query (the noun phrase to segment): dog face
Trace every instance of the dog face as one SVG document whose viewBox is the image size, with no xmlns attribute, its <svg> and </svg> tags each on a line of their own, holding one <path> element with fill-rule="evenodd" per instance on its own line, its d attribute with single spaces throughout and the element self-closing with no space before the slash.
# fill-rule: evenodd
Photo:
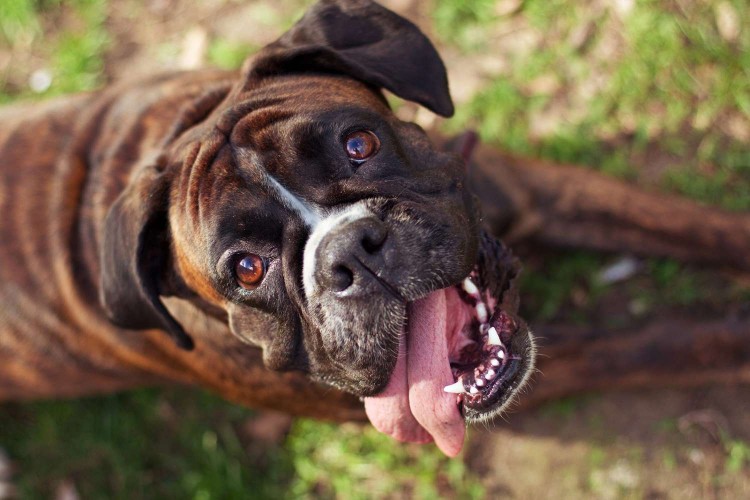
<svg viewBox="0 0 750 500">
<path fill-rule="evenodd" d="M 452 455 L 464 431 L 460 410 L 469 421 L 498 413 L 522 384 L 533 363 L 533 347 L 526 327 L 518 317 L 515 284 L 517 265 L 503 246 L 480 231 L 477 206 L 465 186 L 465 167 L 460 156 L 434 151 L 421 128 L 395 118 L 379 90 L 384 88 L 446 116 L 452 113 L 444 67 L 432 45 L 413 25 L 374 3 L 321 1 L 293 29 L 246 64 L 241 82 L 175 139 L 152 164 L 137 171 L 109 213 L 102 248 L 102 301 L 114 323 L 131 328 L 164 328 L 184 347 L 192 349 L 192 339 L 162 305 L 159 296 L 174 295 L 190 300 L 209 314 L 225 318 L 236 337 L 263 349 L 265 365 L 274 370 L 303 370 L 314 379 L 364 397 L 370 418 L 377 427 L 403 440 L 425 441 L 425 431 Z"/>
</svg>

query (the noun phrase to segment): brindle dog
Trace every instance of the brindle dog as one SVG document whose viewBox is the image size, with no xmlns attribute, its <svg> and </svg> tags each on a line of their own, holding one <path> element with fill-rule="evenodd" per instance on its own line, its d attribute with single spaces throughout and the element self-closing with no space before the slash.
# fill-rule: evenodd
<svg viewBox="0 0 750 500">
<path fill-rule="evenodd" d="M 432 45 L 413 24 L 371 1 L 323 0 L 286 34 L 248 60 L 239 74 L 214 71 L 170 74 L 42 104 L 8 107 L 0 113 L 0 399 L 69 397 L 170 381 L 201 384 L 237 402 L 307 415 L 346 418 L 362 417 L 361 399 L 374 426 L 404 441 L 434 441 L 451 456 L 460 450 L 466 423 L 493 416 L 508 404 L 533 367 L 533 344 L 526 325 L 517 317 L 516 264 L 504 247 L 481 230 L 476 202 L 466 188 L 465 166 L 458 155 L 435 151 L 419 126 L 396 119 L 380 89 L 385 89 L 448 117 L 453 111 L 444 66 Z"/>
</svg>

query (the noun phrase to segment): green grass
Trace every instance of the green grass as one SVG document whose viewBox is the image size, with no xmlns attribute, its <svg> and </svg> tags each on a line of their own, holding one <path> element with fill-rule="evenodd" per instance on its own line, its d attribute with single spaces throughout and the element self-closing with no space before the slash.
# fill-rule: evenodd
<svg viewBox="0 0 750 500">
<path fill-rule="evenodd" d="M 750 148 L 740 133 L 750 122 L 750 14 L 742 0 L 732 1 L 741 29 L 738 38 L 728 41 L 718 30 L 715 11 L 719 2 L 635 2 L 632 12 L 621 18 L 611 9 L 594 9 L 590 4 L 556 0 L 526 0 L 510 11 L 494 0 L 436 0 L 433 19 L 438 38 L 470 57 L 490 53 L 506 63 L 457 114 L 447 127 L 456 130 L 474 126 L 485 140 L 514 152 L 579 164 L 638 183 L 653 163 L 663 163 L 655 179 L 658 187 L 732 210 L 750 210 Z M 72 480 L 83 498 L 323 498 L 376 498 L 407 493 L 417 498 L 479 498 L 485 493 L 461 460 L 447 460 L 432 447 L 403 446 L 369 428 L 297 420 L 283 444 L 263 447 L 243 434 L 242 425 L 255 414 L 195 390 L 143 391 L 71 402 L 0 405 L 0 443 L 18 466 L 14 481 L 25 498 L 49 498 L 61 480 Z M 95 88 L 103 83 L 104 58 L 113 41 L 106 28 L 110 4 L 105 0 L 1 0 L 0 5 L 0 45 L 19 54 L 31 54 L 52 74 L 52 85 L 40 97 Z M 590 252 L 567 252 L 543 262 L 526 262 L 523 280 L 524 313 L 535 320 L 583 321 L 612 288 L 599 286 L 594 276 L 610 260 Z M 669 260 L 648 260 L 643 273 L 626 291 L 649 306 L 664 305 L 690 308 L 704 301 L 750 300 L 747 288 L 714 295 L 703 274 Z M 237 68 L 253 47 L 218 37 L 209 42 L 208 62 L 221 68 Z M 750 465 L 747 441 L 725 438 L 726 472 L 741 475 Z M 36 96 L 0 69 L 0 102 Z M 254 17 L 259 24 L 289 26 L 300 10 L 281 17 L 265 4 L 258 4 Z M 568 419 L 586 401 L 579 398 L 552 403 L 545 410 L 551 417 Z M 595 446 L 588 458 L 592 470 L 604 467 L 612 458 L 604 447 Z M 520 27 L 537 36 L 525 46 L 511 46 Z M 666 450 L 663 463 L 673 468 L 681 455 Z"/>
<path fill-rule="evenodd" d="M 245 44 L 235 42 L 221 38 L 217 38 L 211 41 L 208 50 L 208 59 L 209 63 L 220 68 L 229 70 L 234 69 L 238 69 L 248 56 L 259 49 Z"/>
<path fill-rule="evenodd" d="M 575 321 L 584 321 L 586 309 L 594 305 L 607 288 L 596 281 L 596 275 L 601 269 L 605 261 L 603 256 L 590 252 L 576 251 L 557 254 L 550 258 L 537 262 L 528 262 L 524 264 L 521 286 L 523 296 L 522 305 L 522 314 L 533 321 L 546 321 L 563 318 Z M 578 303 L 573 306 L 574 294 L 578 299 Z"/>
<path fill-rule="evenodd" d="M 103 56 L 109 42 L 109 38 L 104 24 L 106 17 L 106 8 L 107 4 L 105 0 L 75 0 L 72 4 L 81 22 L 80 26 L 62 34 L 51 55 L 52 81 L 49 94 L 60 94 L 95 89 L 102 83 L 103 61 Z"/>
<path fill-rule="evenodd" d="M 258 443 L 242 432 L 243 423 L 254 417 L 254 412 L 223 401 L 196 389 L 174 389 L 169 391 L 147 390 L 69 402 L 44 402 L 0 406 L 0 442 L 14 462 L 18 471 L 14 480 L 24 498 L 50 498 L 61 481 L 72 481 L 83 498 L 246 498 L 249 493 L 254 498 L 382 498 L 409 491 L 412 498 L 434 498 L 439 495 L 480 499 L 483 489 L 460 460 L 449 460 L 434 447 L 404 446 L 370 428 L 353 425 L 335 425 L 306 420 L 297 420 L 283 446 Z"/>
<path fill-rule="evenodd" d="M 727 472 L 732 473 L 739 473 L 746 468 L 750 468 L 750 443 L 735 439 L 725 439 L 724 444 L 727 455 L 725 465 Z"/>
<path fill-rule="evenodd" d="M 32 92 L 25 82 L 15 82 L 15 88 L 8 89 L 4 84 L 11 76 L 0 71 L 0 103 L 20 98 L 37 98 L 95 89 L 103 83 L 104 55 L 110 40 L 105 26 L 107 7 L 107 0 L 73 0 L 65 3 L 53 0 L 4 0 L 0 5 L 0 38 L 11 51 L 28 50 L 46 61 L 42 69 L 48 73 L 51 79 L 49 87 L 41 92 Z M 45 23 L 59 22 L 66 14 L 72 21 L 51 36 L 45 32 Z"/>
<path fill-rule="evenodd" d="M 477 481 L 460 460 L 449 460 L 433 447 L 408 446 L 399 444 L 369 427 L 333 425 L 304 420 L 297 422 L 287 443 L 287 451 L 291 454 L 295 475 L 290 491 L 291 497 L 316 498 L 345 498 L 349 499 L 386 498 L 397 496 L 430 499 L 442 496 L 458 498 L 483 498 L 483 490 Z"/>
<path fill-rule="evenodd" d="M 49 498 L 60 481 L 72 480 L 83 498 L 238 498 L 253 490 L 263 497 L 273 497 L 283 492 L 283 479 L 291 475 L 282 458 L 272 455 L 259 462 L 245 451 L 236 430 L 240 423 L 251 415 L 249 411 L 229 404 L 195 390 L 174 391 L 163 394 L 155 389 L 71 402 L 46 402 L 0 407 L 0 441 L 16 464 L 18 471 L 15 481 L 24 498 Z"/>
<path fill-rule="evenodd" d="M 37 18 L 37 14 L 34 3 L 30 0 L 6 0 L 0 4 L 0 33 L 6 43 L 20 43 L 25 39 L 38 33 L 40 29 Z"/>
<path fill-rule="evenodd" d="M 579 163 L 619 177 L 635 180 L 656 156 L 664 164 L 661 187 L 731 210 L 750 209 L 750 157 L 747 139 L 738 139 L 737 134 L 750 134 L 750 31 L 742 28 L 737 39 L 724 38 L 717 27 L 715 11 L 719 2 L 683 2 L 676 4 L 652 1 L 636 2 L 630 12 L 621 16 L 613 9 L 594 9 L 588 4 L 563 1 L 534 0 L 521 3 L 513 13 L 498 13 L 494 2 L 471 2 L 471 6 L 457 0 L 438 0 L 434 18 L 441 37 L 462 47 L 467 54 L 494 51 L 507 66 L 466 105 L 459 108 L 449 129 L 476 128 L 484 140 L 518 153 L 545 157 L 558 161 Z M 750 24 L 750 13 L 741 0 L 732 3 L 739 26 Z M 512 42 L 516 32 L 530 36 L 527 45 L 504 51 L 504 41 Z M 466 42 L 467 33 L 475 33 L 476 43 Z M 732 135 L 731 128 L 742 130 Z"/>
</svg>

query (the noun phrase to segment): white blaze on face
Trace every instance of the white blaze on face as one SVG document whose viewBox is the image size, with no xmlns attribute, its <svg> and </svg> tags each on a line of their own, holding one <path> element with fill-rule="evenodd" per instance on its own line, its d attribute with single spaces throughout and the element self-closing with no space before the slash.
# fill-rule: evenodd
<svg viewBox="0 0 750 500">
<path fill-rule="evenodd" d="M 317 284 L 314 278 L 314 275 L 317 264 L 316 260 L 317 250 L 324 238 L 334 229 L 340 226 L 348 224 L 360 219 L 375 215 L 365 206 L 364 202 L 359 202 L 344 209 L 330 214 L 319 222 L 314 228 L 305 246 L 303 261 L 303 283 L 306 296 L 309 297 L 316 292 Z"/>
<path fill-rule="evenodd" d="M 320 223 L 321 219 L 317 210 L 305 200 L 297 196 L 286 188 L 273 177 L 270 175 L 265 175 L 269 186 L 277 195 L 279 200 L 283 206 L 299 215 L 307 227 L 313 229 Z"/>
<path fill-rule="evenodd" d="M 385 390 L 376 397 L 365 398 L 365 405 L 368 416 L 377 429 L 399 440 L 426 443 L 434 440 L 437 446 L 449 456 L 456 456 L 461 449 L 465 436 L 464 423 L 455 401 L 455 395 L 444 392 L 443 388 L 453 381 L 448 358 L 447 334 L 448 310 L 443 290 L 439 290 L 414 303 L 411 308 L 412 318 L 410 331 L 406 331 L 400 343 L 399 359 Z M 320 210 L 287 189 L 271 176 L 266 174 L 268 188 L 275 194 L 284 207 L 297 214 L 311 231 L 303 254 L 303 280 L 304 292 L 309 299 L 321 293 L 315 278 L 319 246 L 332 231 L 361 219 L 374 216 L 363 201 L 353 204 L 342 210 L 329 212 L 323 217 Z"/>
</svg>

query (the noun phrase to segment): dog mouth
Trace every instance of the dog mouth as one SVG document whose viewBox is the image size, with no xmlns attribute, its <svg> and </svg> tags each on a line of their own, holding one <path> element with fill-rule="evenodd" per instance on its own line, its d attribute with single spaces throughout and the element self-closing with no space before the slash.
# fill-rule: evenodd
<svg viewBox="0 0 750 500">
<path fill-rule="evenodd" d="M 472 272 L 461 284 L 444 293 L 456 293 L 464 306 L 466 319 L 460 327 L 448 332 L 449 360 L 454 383 L 443 388 L 444 392 L 456 395 L 456 403 L 463 411 L 466 418 L 471 420 L 480 419 L 484 410 L 495 410 L 506 405 L 513 394 L 512 387 L 519 377 L 524 356 L 511 346 L 519 327 L 513 316 L 497 305 L 497 300 L 479 287 L 478 269 L 475 268 Z"/>
<path fill-rule="evenodd" d="M 526 325 L 517 315 L 518 303 L 516 285 L 518 266 L 508 250 L 498 241 L 484 234 L 477 263 L 469 274 L 458 284 L 438 290 L 409 304 L 407 324 L 400 339 L 399 357 L 386 389 L 375 397 L 365 398 L 365 406 L 368 416 L 375 427 L 401 441 L 418 442 L 434 441 L 441 450 L 454 457 L 461 449 L 465 433 L 465 424 L 492 419 L 508 406 L 526 381 L 534 366 L 534 343 Z"/>
</svg>

